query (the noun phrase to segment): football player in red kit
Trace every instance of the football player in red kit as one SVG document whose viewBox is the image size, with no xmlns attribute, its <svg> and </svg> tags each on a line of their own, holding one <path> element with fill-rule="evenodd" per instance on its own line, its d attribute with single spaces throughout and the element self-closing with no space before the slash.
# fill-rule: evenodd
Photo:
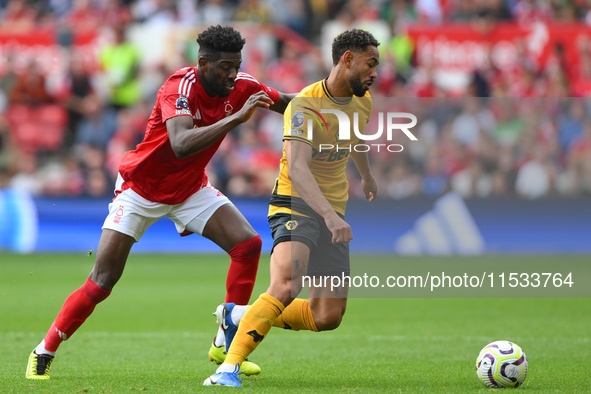
<svg viewBox="0 0 591 394">
<path fill-rule="evenodd" d="M 85 283 L 67 298 L 45 337 L 30 355 L 26 375 L 29 379 L 49 379 L 51 364 L 62 341 L 71 337 L 90 315 L 97 304 L 107 298 L 122 274 L 131 248 L 139 240 L 150 225 L 165 216 L 173 220 L 180 235 L 197 233 L 213 241 L 230 255 L 231 260 L 226 283 L 226 301 L 244 305 L 248 303 L 253 289 L 261 250 L 261 238 L 229 199 L 211 185 L 205 173 L 205 168 L 228 132 L 251 117 L 258 108 L 270 109 L 282 113 L 293 96 L 281 93 L 264 85 L 248 74 L 238 71 L 242 61 L 241 53 L 245 40 L 231 27 L 218 26 L 210 27 L 198 36 L 199 58 L 197 67 L 187 67 L 177 71 L 160 88 L 143 140 L 134 150 L 126 153 L 121 162 L 115 189 L 115 197 L 109 207 L 109 213 L 104 223 L 94 266 Z M 217 362 L 223 362 L 224 336 L 220 329 L 210 351 L 210 358 Z M 255 374 L 261 371 L 255 363 L 248 363 L 244 374 Z"/>
</svg>

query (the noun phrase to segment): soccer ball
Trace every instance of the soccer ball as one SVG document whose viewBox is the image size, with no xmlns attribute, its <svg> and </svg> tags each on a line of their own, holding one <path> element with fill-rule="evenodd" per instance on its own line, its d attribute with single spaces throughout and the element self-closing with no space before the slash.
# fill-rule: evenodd
<svg viewBox="0 0 591 394">
<path fill-rule="evenodd" d="M 524 381 L 526 377 L 528 368 L 528 364 L 526 356 L 522 349 L 514 343 L 504 340 L 499 340 L 486 345 L 479 354 L 476 360 L 476 373 L 480 381 L 488 388 L 515 388 L 520 386 Z"/>
</svg>

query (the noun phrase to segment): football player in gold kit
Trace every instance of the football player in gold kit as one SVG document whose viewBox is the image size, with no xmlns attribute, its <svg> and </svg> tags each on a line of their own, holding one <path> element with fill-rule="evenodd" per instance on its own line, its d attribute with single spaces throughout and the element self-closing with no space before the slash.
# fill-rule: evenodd
<svg viewBox="0 0 591 394">
<path fill-rule="evenodd" d="M 265 337 L 273 326 L 295 330 L 323 331 L 338 328 L 347 307 L 347 286 L 332 290 L 326 287 L 308 287 L 310 300 L 295 298 L 303 287 L 302 280 L 304 274 L 308 277 L 348 276 L 350 271 L 349 256 L 349 243 L 354 236 L 344 217 L 348 194 L 348 184 L 344 170 L 350 155 L 362 177 L 362 187 L 366 200 L 373 201 L 377 194 L 377 185 L 371 173 L 367 153 L 354 147 L 359 142 L 357 134 L 347 127 L 342 135 L 340 115 L 346 114 L 353 124 L 366 125 L 371 113 L 372 103 L 368 90 L 377 76 L 376 68 L 379 62 L 378 42 L 368 31 L 352 29 L 342 33 L 335 38 L 332 45 L 333 67 L 328 78 L 306 87 L 290 103 L 284 114 L 284 146 L 280 169 L 270 202 L 269 221 L 274 241 L 270 267 L 271 281 L 269 288 L 249 307 L 231 304 L 220 304 L 215 313 L 220 324 L 226 331 L 226 341 L 232 341 L 227 357 L 215 374 L 205 380 L 204 385 L 242 386 L 238 373 L 240 365 Z"/>
</svg>

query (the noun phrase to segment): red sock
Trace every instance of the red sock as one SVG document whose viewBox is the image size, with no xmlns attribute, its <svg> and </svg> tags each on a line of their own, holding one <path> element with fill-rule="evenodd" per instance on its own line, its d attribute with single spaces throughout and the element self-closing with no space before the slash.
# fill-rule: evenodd
<svg viewBox="0 0 591 394">
<path fill-rule="evenodd" d="M 56 352 L 62 341 L 68 339 L 83 323 L 90 315 L 93 311 L 96 305 L 105 299 L 112 292 L 101 289 L 94 281 L 87 277 L 85 284 L 70 295 L 66 300 L 45 338 L 44 338 L 46 350 Z"/>
<path fill-rule="evenodd" d="M 247 305 L 251 296 L 254 287 L 262 245 L 261 236 L 257 235 L 247 240 L 242 242 L 234 247 L 228 252 L 231 258 L 231 262 L 227 276 L 226 287 L 227 291 L 226 298 L 226 302 L 232 302 L 241 305 Z"/>
</svg>

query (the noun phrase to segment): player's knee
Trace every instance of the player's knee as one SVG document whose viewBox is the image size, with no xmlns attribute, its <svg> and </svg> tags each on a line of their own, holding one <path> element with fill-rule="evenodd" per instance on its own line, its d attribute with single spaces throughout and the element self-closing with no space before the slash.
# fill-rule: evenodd
<svg viewBox="0 0 591 394">
<path fill-rule="evenodd" d="M 243 237 L 244 239 L 237 244 L 231 249 L 227 253 L 232 257 L 244 258 L 245 257 L 256 257 L 256 262 L 258 265 L 258 258 L 260 255 L 262 248 L 262 240 L 260 236 L 255 231 L 254 235 L 252 234 Z"/>
<path fill-rule="evenodd" d="M 331 310 L 329 311 L 325 311 L 318 316 L 314 316 L 314 320 L 315 324 L 319 331 L 326 331 L 333 330 L 339 327 L 342 321 L 344 314 L 344 310 Z"/>
<path fill-rule="evenodd" d="M 260 235 L 255 232 L 254 231 L 254 235 L 246 241 L 250 242 L 251 246 L 252 249 L 257 251 L 257 253 L 260 253 L 262 249 L 262 240 Z"/>
<path fill-rule="evenodd" d="M 95 283 L 101 288 L 107 291 L 111 291 L 117 282 L 117 280 L 113 276 L 102 274 L 103 275 L 98 275 L 96 276 L 90 275 L 90 277 L 93 281 Z"/>
<path fill-rule="evenodd" d="M 318 320 L 315 319 L 315 324 L 319 331 L 328 331 L 333 330 L 339 327 L 342 320 L 342 316 L 331 316 L 329 317 L 324 317 Z"/>
<path fill-rule="evenodd" d="M 105 300 L 110 294 L 112 292 L 101 287 L 89 277 L 81 288 L 86 295 L 95 305 Z"/>
<path fill-rule="evenodd" d="M 117 270 L 105 270 L 103 269 L 99 270 L 95 267 L 88 277 L 99 287 L 107 291 L 111 291 L 121 277 L 121 273 Z"/>
<path fill-rule="evenodd" d="M 292 300 L 293 302 L 291 281 L 287 280 L 279 283 L 272 283 L 270 287 L 268 288 L 267 293 L 275 298 L 279 301 L 286 307 Z"/>
<path fill-rule="evenodd" d="M 262 241 L 260 235 L 254 230 L 249 226 L 241 229 L 236 229 L 237 233 L 236 234 L 236 239 L 238 242 L 236 246 L 244 244 L 248 245 L 249 249 L 255 250 L 258 245 L 258 251 L 260 252 L 262 245 Z"/>
</svg>

